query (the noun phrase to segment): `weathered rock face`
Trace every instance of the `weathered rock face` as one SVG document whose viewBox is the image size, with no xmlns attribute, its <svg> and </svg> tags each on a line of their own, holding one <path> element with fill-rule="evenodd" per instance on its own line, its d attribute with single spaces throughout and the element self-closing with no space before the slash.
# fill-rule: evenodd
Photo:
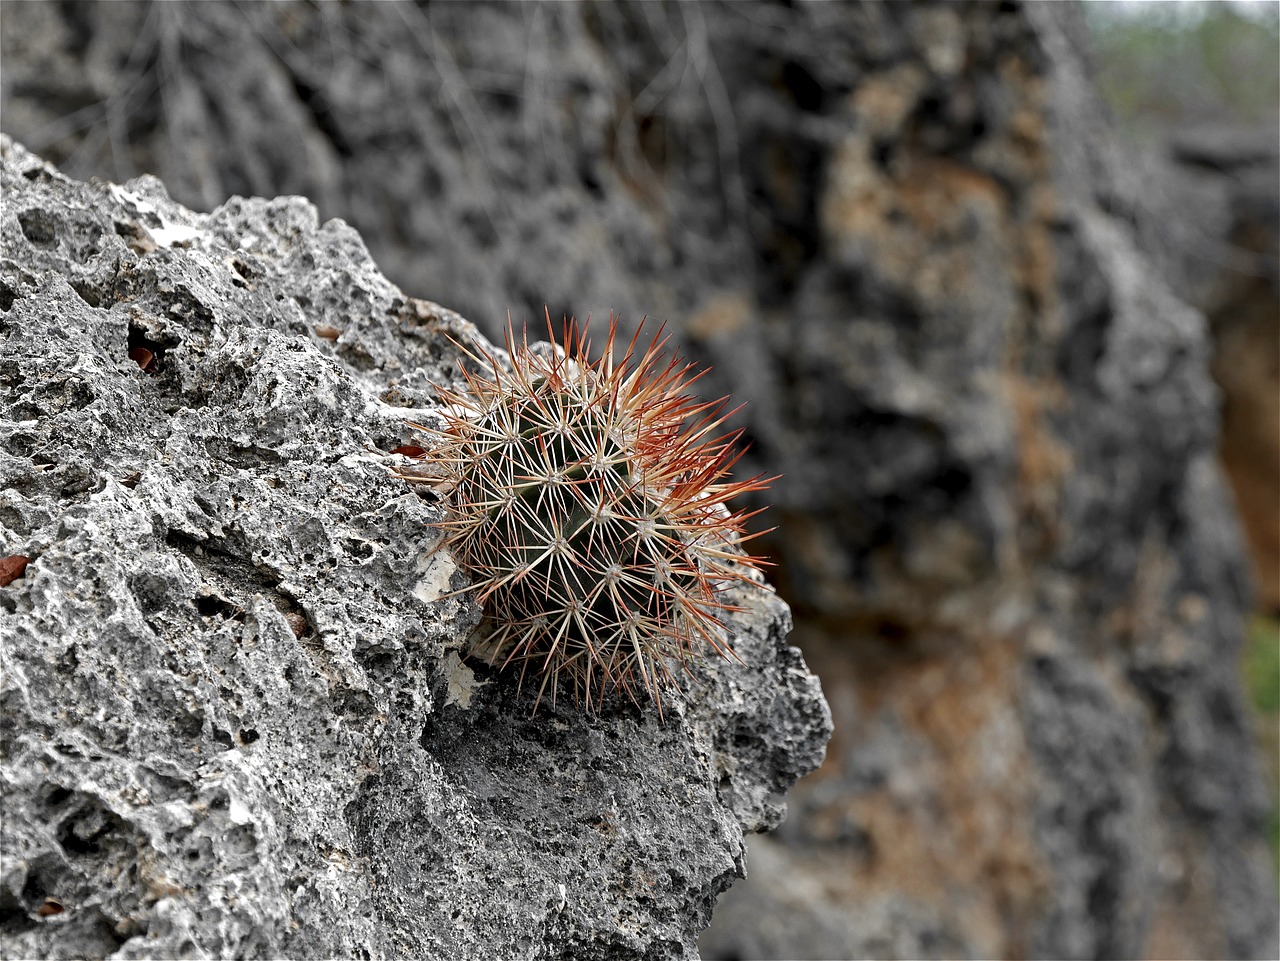
<svg viewBox="0 0 1280 961">
<path fill-rule="evenodd" d="M 858 462 L 817 474 L 828 499 L 849 498 L 837 530 L 810 517 L 814 533 L 787 545 L 800 571 L 801 638 L 832 702 L 838 729 L 825 769 L 808 783 L 784 833 L 757 846 L 786 878 L 805 879 L 777 927 L 745 925 L 787 882 L 748 884 L 723 906 L 706 942 L 725 955 L 854 954 L 873 956 L 1270 956 L 1277 952 L 1274 870 L 1259 833 L 1270 801 L 1259 774 L 1235 665 L 1248 581 L 1236 522 L 1215 460 L 1216 406 L 1205 321 L 1161 280 L 1111 203 L 1121 191 L 1069 8 L 1050 5 L 953 24 L 954 74 L 931 68 L 931 35 L 906 18 L 897 25 L 902 60 L 867 71 L 849 97 L 847 146 L 830 154 L 817 195 L 826 233 L 804 283 L 821 292 L 803 311 L 808 367 L 796 383 L 813 398 L 811 458 L 840 444 L 818 425 L 838 421 L 864 450 L 862 479 L 838 484 Z M 903 104 L 867 91 L 903 89 L 898 74 L 925 73 Z"/>
<path fill-rule="evenodd" d="M 783 832 L 758 846 L 752 878 L 729 894 L 702 946 L 712 956 L 1277 956 L 1274 872 L 1261 837 L 1266 804 L 1235 669 L 1246 583 L 1240 535 L 1214 457 L 1218 414 L 1205 323 L 1140 251 L 1125 200 L 1132 190 L 1090 90 L 1073 7 L 1063 4 L 606 4 L 535 5 L 112 5 L 25 5 L 23 30 L 6 31 L 7 120 L 86 172 L 131 164 L 160 172 L 180 200 L 213 206 L 229 192 L 304 192 L 358 227 L 393 280 L 455 305 L 493 330 L 502 317 L 608 310 L 670 318 L 692 350 L 718 366 L 706 389 L 746 400 L 754 468 L 782 473 L 770 546 L 809 661 L 822 673 L 838 727 L 826 765 L 802 787 Z M 104 125 L 83 136 L 59 112 L 104 98 Z"/>
<path fill-rule="evenodd" d="M 374 268 L 357 233 L 338 221 L 321 225 L 306 200 L 233 200 L 204 216 L 175 205 L 153 177 L 118 185 L 76 183 L 6 139 L 0 145 L 0 554 L 30 557 L 24 573 L 0 590 L 3 832 L 0 927 L 5 957 L 691 957 L 717 897 L 743 869 L 743 833 L 775 826 L 789 785 L 820 762 L 830 723 L 816 680 L 787 642 L 788 608 L 766 587 L 737 587 L 730 632 L 742 663 L 713 663 L 671 699 L 664 724 L 653 711 L 617 704 L 590 718 L 564 700 L 530 718 L 532 699 L 500 675 L 479 679 L 458 655 L 478 613 L 464 597 L 438 598 L 466 581 L 434 546 L 443 509 L 433 496 L 391 476 L 389 450 L 410 437 L 404 421 L 434 403 L 431 385 L 456 376 L 457 342 L 484 344 L 474 328 L 451 311 L 405 297 Z"/>
<path fill-rule="evenodd" d="M 1148 158 L 1142 183 L 1133 184 L 1126 204 L 1140 228 L 1140 240 L 1179 294 L 1206 314 L 1216 347 L 1211 371 L 1223 394 L 1220 453 L 1233 490 L 1252 555 L 1258 604 L 1272 613 L 1280 612 L 1280 407 L 1280 189 L 1280 132 L 1274 123 L 1264 128 L 1201 126 L 1175 132 L 1162 152 Z"/>
</svg>

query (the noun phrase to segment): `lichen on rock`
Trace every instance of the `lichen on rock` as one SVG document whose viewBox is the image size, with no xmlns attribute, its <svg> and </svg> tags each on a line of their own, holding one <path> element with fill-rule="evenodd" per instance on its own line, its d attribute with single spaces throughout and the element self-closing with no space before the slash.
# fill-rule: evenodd
<svg viewBox="0 0 1280 961">
<path fill-rule="evenodd" d="M 744 833 L 777 825 L 789 785 L 820 762 L 831 721 L 816 681 L 787 642 L 789 611 L 767 587 L 739 584 L 728 624 L 740 660 L 708 664 L 668 700 L 666 716 L 622 702 L 591 718 L 567 700 L 532 717 L 507 679 L 477 676 L 459 654 L 480 613 L 464 594 L 440 598 L 466 582 L 434 549 L 444 508 L 429 493 L 392 476 L 390 451 L 411 437 L 405 422 L 434 406 L 434 387 L 455 379 L 460 343 L 492 349 L 457 313 L 404 295 L 380 274 L 354 230 L 296 198 L 232 200 L 206 215 L 176 205 L 153 177 L 118 185 L 74 182 L 6 138 L 0 145 L 0 554 L 32 558 L 0 595 L 3 659 L 0 782 L 5 820 L 0 878 L 0 932 L 6 957 L 692 957 L 716 897 L 743 871 Z"/>
</svg>

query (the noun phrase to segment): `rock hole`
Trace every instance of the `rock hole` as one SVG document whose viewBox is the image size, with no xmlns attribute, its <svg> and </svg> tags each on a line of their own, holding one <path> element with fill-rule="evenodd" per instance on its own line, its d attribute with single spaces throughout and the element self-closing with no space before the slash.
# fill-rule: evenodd
<svg viewBox="0 0 1280 961">
<path fill-rule="evenodd" d="M 38 872 L 32 872 L 27 877 L 22 890 L 22 899 L 29 903 L 42 902 L 48 893 L 42 877 Z"/>
<path fill-rule="evenodd" d="M 343 543 L 349 555 L 359 560 L 367 560 L 373 557 L 375 552 L 374 546 L 366 541 L 355 538 L 346 538 Z"/>
<path fill-rule="evenodd" d="M 118 831 L 122 824 L 116 815 L 91 802 L 92 806 L 74 813 L 63 821 L 58 829 L 57 836 L 58 842 L 68 854 L 83 856 L 99 854 L 102 850 L 101 841 Z"/>
<path fill-rule="evenodd" d="M 48 214 L 42 210 L 32 209 L 19 213 L 18 218 L 21 229 L 25 237 L 32 243 L 38 246 L 47 246 L 52 244 L 56 237 L 56 230 Z"/>
<path fill-rule="evenodd" d="M 790 93 L 793 100 L 800 109 L 807 112 L 820 112 L 825 101 L 824 91 L 821 85 L 808 70 L 793 61 L 785 64 L 782 73 L 782 82 Z"/>
<path fill-rule="evenodd" d="M 37 922 L 31 919 L 22 907 L 11 904 L 0 905 L 0 930 L 11 936 L 17 935 L 35 927 Z"/>
<path fill-rule="evenodd" d="M 911 635 L 911 630 L 906 624 L 895 620 L 882 620 L 876 626 L 876 635 L 886 641 L 896 644 L 904 643 Z"/>
<path fill-rule="evenodd" d="M 933 92 L 924 96 L 920 101 L 917 110 L 917 117 L 925 121 L 932 121 L 940 119 L 943 114 L 944 106 L 942 98 Z"/>
<path fill-rule="evenodd" d="M 147 337 L 140 328 L 130 324 L 127 339 L 127 355 L 133 361 L 146 373 L 153 374 L 161 371 L 166 350 L 165 346 Z"/>
<path fill-rule="evenodd" d="M 234 740 L 229 732 L 219 727 L 212 727 L 211 732 L 212 738 L 221 750 L 231 750 L 236 746 Z"/>
<path fill-rule="evenodd" d="M 95 308 L 100 307 L 102 299 L 101 291 L 95 285 L 82 280 L 72 280 L 70 284 L 75 293 L 89 306 Z"/>
<path fill-rule="evenodd" d="M 46 805 L 52 807 L 60 806 L 68 800 L 71 796 L 72 792 L 64 787 L 57 787 L 48 794 L 45 800 Z"/>
<path fill-rule="evenodd" d="M 874 147 L 873 154 L 874 161 L 879 170 L 887 171 L 893 158 L 893 145 L 891 141 L 884 140 L 882 141 L 877 141 Z"/>
<path fill-rule="evenodd" d="M 216 593 L 210 592 L 207 588 L 196 596 L 195 603 L 198 612 L 202 617 L 211 618 L 235 619 L 242 612 L 239 607 Z"/>
</svg>

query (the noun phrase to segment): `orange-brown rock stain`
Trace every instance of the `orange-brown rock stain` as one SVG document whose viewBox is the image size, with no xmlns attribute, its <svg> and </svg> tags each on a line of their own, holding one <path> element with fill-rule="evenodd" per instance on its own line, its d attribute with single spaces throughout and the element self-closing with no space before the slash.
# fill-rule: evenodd
<svg viewBox="0 0 1280 961">
<path fill-rule="evenodd" d="M 863 644 L 834 646 L 829 642 L 806 645 L 806 656 L 824 678 L 824 688 L 836 714 L 836 730 L 824 769 L 815 778 L 835 775 L 861 744 L 872 743 L 885 724 L 896 727 L 914 743 L 912 768 L 890 772 L 883 783 L 812 812 L 809 830 L 816 842 L 836 842 L 827 852 L 840 851 L 846 878 L 828 864 L 828 886 L 844 888 L 839 896 L 860 901 L 890 892 L 926 905 L 946 918 L 946 925 L 987 957 L 1027 957 L 1035 928 L 1051 899 L 1051 875 L 1036 847 L 1032 830 L 1034 773 L 1017 712 L 1021 643 L 1014 637 L 961 638 L 936 636 L 932 641 L 868 639 Z"/>
<path fill-rule="evenodd" d="M 1167 850 L 1161 866 L 1164 884 L 1149 926 L 1144 955 L 1145 961 L 1193 961 L 1198 958 L 1229 957 L 1228 942 L 1221 925 L 1221 911 L 1212 879 L 1203 866 L 1208 860 L 1202 841 L 1192 837 L 1177 838 L 1176 850 Z"/>
<path fill-rule="evenodd" d="M 1002 493 L 1014 519 L 989 557 L 982 536 L 951 517 L 899 538 L 872 551 L 858 580 L 849 575 L 847 548 L 825 519 L 794 510 L 777 519 L 812 604 L 793 637 L 822 681 L 836 724 L 825 765 L 792 795 L 805 816 L 803 858 L 833 904 L 865 905 L 881 898 L 907 898 L 980 956 L 1026 958 L 1055 906 L 1055 870 L 1037 844 L 1035 816 L 1048 787 L 1028 744 L 1022 706 L 1030 639 L 1047 633 L 1036 621 L 1036 582 L 1061 545 L 1062 490 L 1074 467 L 1072 447 L 1056 426 L 1070 415 L 1071 398 L 1056 369 L 1063 328 L 1055 238 L 1069 201 L 1056 193 L 1046 121 L 1048 94 L 1040 69 L 1010 55 L 997 64 L 1003 89 L 1019 96 L 1002 130 L 961 151 L 932 150 L 919 129 L 920 106 L 930 79 L 916 64 L 865 77 L 847 101 L 848 133 L 830 148 L 816 214 L 829 258 L 887 286 L 934 324 L 953 318 L 957 331 L 994 322 L 986 311 L 1003 309 L 1001 354 L 992 368 L 975 370 L 974 391 L 986 391 L 1004 415 L 1012 457 Z M 1179 847 L 1200 844 L 1194 837 L 1159 839 L 1169 873 L 1162 869 L 1144 952 L 1148 957 L 1221 956 L 1226 942 L 1216 918 L 1213 878 L 1179 872 Z M 1161 624 L 1174 661 L 1182 623 L 1203 616 L 1203 598 L 1174 596 L 1156 545 L 1147 545 L 1131 596 L 1091 636 L 1100 667 Z M 1239 431 L 1238 459 L 1247 460 L 1266 445 Z M 1256 380 L 1275 379 L 1276 349 L 1253 348 L 1273 365 Z M 1139 697 L 1120 673 L 1113 679 L 1117 698 Z M 891 759 L 879 774 L 863 771 L 878 750 Z M 712 309 L 699 322 L 710 330 L 730 326 Z M 1280 509 L 1272 480 L 1266 509 Z M 1142 763 L 1154 771 L 1159 744 Z M 1208 864 L 1207 857 L 1190 855 L 1185 863 Z"/>
<path fill-rule="evenodd" d="M 1008 312 L 1000 370 L 978 372 L 1007 416 L 1015 459 L 1006 482 L 1018 523 L 987 565 L 969 555 L 980 540 L 941 529 L 921 533 L 931 555 L 953 556 L 968 576 L 953 575 L 945 562 L 920 571 L 900 559 L 901 545 L 885 547 L 871 563 L 873 585 L 831 587 L 838 617 L 799 637 L 811 666 L 821 675 L 836 724 L 826 763 L 810 783 L 847 776 L 859 753 L 894 728 L 910 743 L 910 764 L 888 771 L 881 783 L 860 787 L 809 811 L 808 832 L 817 844 L 830 897 L 856 903 L 884 895 L 911 898 L 984 957 L 1028 957 L 1037 929 L 1052 908 L 1054 874 L 1036 845 L 1034 823 L 1038 780 L 1020 712 L 1031 573 L 1056 547 L 1061 485 L 1073 466 L 1069 448 L 1055 434 L 1051 421 L 1067 404 L 1066 390 L 1041 358 L 1060 328 L 1052 228 L 1058 212 L 1045 136 L 1043 82 L 1017 58 L 1006 58 L 999 69 L 1025 100 L 990 153 L 1004 166 L 997 172 L 972 159 L 938 155 L 917 142 L 911 119 L 925 83 L 911 68 L 865 82 L 851 100 L 852 132 L 829 156 L 828 187 L 818 206 L 825 241 L 840 255 L 865 260 L 923 310 L 978 313 L 994 302 Z M 888 163 L 873 148 L 877 137 L 894 143 Z M 1001 606 L 1024 609 L 1002 627 Z"/>
<path fill-rule="evenodd" d="M 1233 490 L 1253 560 L 1258 603 L 1270 613 L 1280 613 L 1280 305 L 1273 291 L 1258 290 L 1252 299 L 1231 306 L 1230 316 L 1217 324 L 1213 374 L 1223 391 L 1221 459 Z"/>
</svg>

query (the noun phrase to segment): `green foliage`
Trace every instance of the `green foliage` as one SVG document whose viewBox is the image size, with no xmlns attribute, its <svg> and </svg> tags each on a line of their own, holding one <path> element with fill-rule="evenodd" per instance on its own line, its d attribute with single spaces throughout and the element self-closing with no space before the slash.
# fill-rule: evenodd
<svg viewBox="0 0 1280 961">
<path fill-rule="evenodd" d="M 1246 686 L 1257 715 L 1259 739 L 1273 791 L 1280 791 L 1280 618 L 1258 615 L 1250 622 L 1243 662 L 1243 668 Z M 1269 818 L 1268 832 L 1278 871 L 1280 871 L 1280 797 Z"/>
<path fill-rule="evenodd" d="M 1280 875 L 1280 807 L 1273 807 L 1268 819 L 1268 834 L 1273 856 L 1277 864 L 1277 874 Z"/>
<path fill-rule="evenodd" d="M 1245 660 L 1246 680 L 1252 702 L 1257 710 L 1264 715 L 1272 715 L 1275 721 L 1280 714 L 1280 620 L 1260 615 L 1254 618 L 1250 625 Z"/>
<path fill-rule="evenodd" d="M 1280 4 L 1264 3 L 1190 2 L 1098 2 L 1084 4 L 1094 46 L 1099 91 L 1114 111 L 1120 124 L 1138 138 L 1153 136 L 1185 122 L 1221 122 L 1247 125 L 1274 121 L 1280 108 Z"/>
</svg>

